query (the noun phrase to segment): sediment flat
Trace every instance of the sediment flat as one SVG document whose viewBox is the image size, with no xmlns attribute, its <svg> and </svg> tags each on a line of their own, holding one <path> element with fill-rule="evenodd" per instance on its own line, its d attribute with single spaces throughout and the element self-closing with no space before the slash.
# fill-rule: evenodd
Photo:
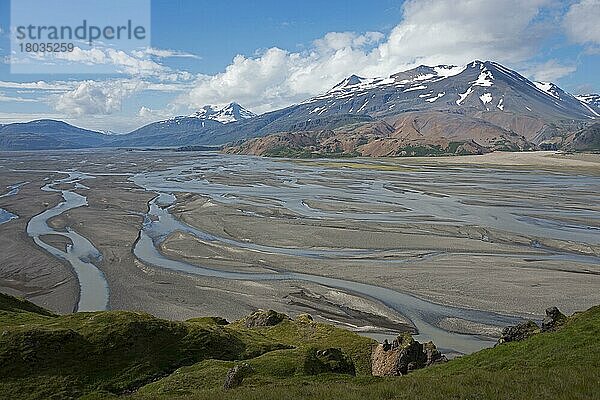
<svg viewBox="0 0 600 400">
<path fill-rule="evenodd" d="M 0 186 L 27 181 L 15 197 L 0 198 L 0 207 L 18 215 L 18 219 L 0 225 L 0 291 L 24 296 L 59 313 L 72 311 L 78 299 L 77 280 L 69 266 L 36 246 L 26 234 L 27 220 L 61 201 L 61 194 L 41 191 L 41 187 L 73 169 L 94 177 L 59 187 L 87 197 L 88 205 L 64 213 L 48 222 L 55 229 L 72 229 L 93 243 L 103 256 L 97 267 L 105 274 L 110 289 L 109 308 L 143 310 L 164 318 L 185 319 L 203 315 L 220 315 L 234 320 L 258 308 L 272 308 L 294 315 L 307 311 L 318 318 L 360 331 L 395 332 L 410 329 L 410 323 L 399 313 L 373 299 L 310 282 L 289 281 L 263 282 L 229 280 L 178 273 L 143 263 L 132 252 L 148 209 L 148 202 L 160 192 L 175 194 L 177 202 L 169 210 L 178 220 L 211 236 L 211 241 L 178 230 L 159 244 L 159 251 L 166 257 L 223 271 L 263 272 L 284 270 L 362 282 L 407 293 L 440 304 L 539 318 L 548 305 L 557 305 L 567 313 L 600 303 L 600 205 L 593 201 L 600 189 L 600 155 L 563 155 L 552 152 L 520 153 L 494 153 L 481 156 L 426 158 L 333 160 L 274 160 L 200 153 L 120 151 L 0 153 Z M 439 325 L 453 331 L 494 335 L 498 328 L 448 318 Z M 63 239 L 45 238 L 53 246 L 65 246 Z"/>
</svg>

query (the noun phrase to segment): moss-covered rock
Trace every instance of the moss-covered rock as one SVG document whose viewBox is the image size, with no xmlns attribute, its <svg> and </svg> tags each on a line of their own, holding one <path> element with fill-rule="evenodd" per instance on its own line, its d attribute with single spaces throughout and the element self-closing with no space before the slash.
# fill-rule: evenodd
<svg viewBox="0 0 600 400">
<path fill-rule="evenodd" d="M 498 341 L 498 344 L 501 344 L 509 342 L 520 341 L 524 340 L 540 332 L 539 327 L 534 321 L 528 320 L 524 322 L 514 326 L 509 326 L 503 329 L 501 336 Z"/>
<path fill-rule="evenodd" d="M 298 315 L 295 319 L 296 322 L 308 324 L 314 321 L 313 317 L 309 314 L 305 313 Z"/>
<path fill-rule="evenodd" d="M 244 378 L 245 378 L 254 372 L 254 370 L 248 363 L 242 363 L 235 366 L 229 370 L 226 376 L 223 388 L 227 390 L 240 386 L 242 383 Z"/>
<path fill-rule="evenodd" d="M 440 352 L 431 340 L 423 345 L 423 349 L 426 356 L 426 362 L 425 366 L 429 366 L 435 364 L 443 363 L 448 361 L 446 357 Z"/>
<path fill-rule="evenodd" d="M 286 315 L 272 310 L 257 310 L 247 317 L 245 319 L 245 326 L 248 328 L 261 327 L 270 326 L 274 326 L 280 323 L 285 320 L 291 319 Z"/>
<path fill-rule="evenodd" d="M 353 375 L 356 374 L 355 366 L 351 358 L 342 352 L 342 350 L 338 348 L 330 348 L 319 350 L 315 348 L 310 348 L 306 350 L 303 365 L 303 372 L 307 375 L 315 375 L 328 372 Z"/>
</svg>

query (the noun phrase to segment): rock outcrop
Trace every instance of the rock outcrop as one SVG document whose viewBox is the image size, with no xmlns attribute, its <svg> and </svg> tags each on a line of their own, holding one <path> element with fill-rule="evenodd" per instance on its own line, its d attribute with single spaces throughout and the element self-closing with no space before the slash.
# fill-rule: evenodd
<svg viewBox="0 0 600 400">
<path fill-rule="evenodd" d="M 426 356 L 426 361 L 425 365 L 426 367 L 434 364 L 441 363 L 448 361 L 446 357 L 440 352 L 431 340 L 423 345 Z"/>
<path fill-rule="evenodd" d="M 567 321 L 567 317 L 559 311 L 558 307 L 550 307 L 545 310 L 546 316 L 542 322 L 541 331 L 544 332 L 550 331 L 554 331 L 561 327 Z"/>
<path fill-rule="evenodd" d="M 307 324 L 313 322 L 315 322 L 314 321 L 313 317 L 309 314 L 308 313 L 304 313 L 299 315 L 295 318 L 296 323 L 297 322 L 303 323 Z"/>
<path fill-rule="evenodd" d="M 405 375 L 411 371 L 429 366 L 430 365 L 447 361 L 446 357 L 439 352 L 433 342 L 429 342 L 424 345 L 417 341 L 409 333 L 405 333 L 397 337 L 391 344 L 386 340 L 374 349 L 372 355 L 372 375 L 377 376 L 400 376 Z"/>
<path fill-rule="evenodd" d="M 540 327 L 533 321 L 529 320 L 514 326 L 509 326 L 503 329 L 501 336 L 498 341 L 498 345 L 499 344 L 510 342 L 519 341 L 526 339 L 540 332 Z"/>
<path fill-rule="evenodd" d="M 532 336 L 542 332 L 550 332 L 558 330 L 569 319 L 555 307 L 550 307 L 545 310 L 546 316 L 543 320 L 540 328 L 534 321 L 528 320 L 515 326 L 509 326 L 503 329 L 501 337 L 499 339 L 497 344 L 524 340 Z"/>
<path fill-rule="evenodd" d="M 250 375 L 254 370 L 250 365 L 246 363 L 241 364 L 237 365 L 230 369 L 227 374 L 225 380 L 224 385 L 224 389 L 231 389 L 240 386 L 244 378 Z"/>
<path fill-rule="evenodd" d="M 285 320 L 289 320 L 288 316 L 282 313 L 279 313 L 273 310 L 258 310 L 249 315 L 245 320 L 245 326 L 248 328 L 261 327 L 270 326 L 274 326 Z"/>
</svg>

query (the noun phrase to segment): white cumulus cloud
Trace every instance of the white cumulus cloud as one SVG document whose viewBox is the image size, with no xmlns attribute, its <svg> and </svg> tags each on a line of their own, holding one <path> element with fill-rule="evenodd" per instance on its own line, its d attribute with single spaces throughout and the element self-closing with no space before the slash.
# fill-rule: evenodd
<svg viewBox="0 0 600 400">
<path fill-rule="evenodd" d="M 600 0 L 583 0 L 570 6 L 568 11 L 565 16 L 563 24 L 569 38 L 576 43 L 587 44 L 600 44 Z"/>
<path fill-rule="evenodd" d="M 55 110 L 70 116 L 99 115 L 106 115 L 121 111 L 123 103 L 123 101 L 135 93 L 145 88 L 145 84 L 140 81 L 107 81 L 103 82 L 91 81 L 82 81 L 76 88 L 56 96 L 52 99 L 52 103 Z"/>
<path fill-rule="evenodd" d="M 199 76 L 192 91 L 177 100 L 194 108 L 207 104 L 235 101 L 261 112 L 292 104 L 328 89 L 351 74 L 366 76 L 385 76 L 419 65 L 464 64 L 475 59 L 491 59 L 511 65 L 527 61 L 538 50 L 542 41 L 553 28 L 542 16 L 542 8 L 555 6 L 554 0 L 410 0 L 404 4 L 402 21 L 386 36 L 377 32 L 361 34 L 349 32 L 332 32 L 315 41 L 309 50 L 301 52 L 291 52 L 273 47 L 251 57 L 237 55 L 221 74 Z"/>
</svg>

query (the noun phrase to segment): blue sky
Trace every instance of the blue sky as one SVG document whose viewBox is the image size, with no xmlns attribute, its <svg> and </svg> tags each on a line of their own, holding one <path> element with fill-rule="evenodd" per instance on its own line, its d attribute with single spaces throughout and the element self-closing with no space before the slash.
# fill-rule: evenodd
<svg viewBox="0 0 600 400">
<path fill-rule="evenodd" d="M 203 59 L 190 67 L 199 68 L 205 73 L 218 73 L 238 54 L 252 55 L 258 49 L 272 47 L 293 50 L 302 50 L 314 40 L 323 36 L 328 32 L 339 31 L 389 31 L 396 25 L 401 16 L 401 2 L 392 0 L 372 0 L 367 7 L 365 2 L 342 0 L 312 0 L 292 1 L 272 0 L 250 1 L 161 1 L 152 1 L 153 16 L 152 21 L 153 38 L 152 45 L 159 48 L 173 48 L 177 43 L 177 49 L 200 55 Z M 190 31 L 179 29 L 172 29 L 175 21 L 183 27 L 195 27 Z"/>
<path fill-rule="evenodd" d="M 10 54 L 10 0 L 0 0 L 0 119 L 0 123 L 41 118 L 58 118 L 88 128 L 124 132 L 151 121 L 189 113 L 205 104 L 223 104 L 234 100 L 258 113 L 292 104 L 322 92 L 352 73 L 367 76 L 387 75 L 422 64 L 464 64 L 474 59 L 493 59 L 533 79 L 555 82 L 571 93 L 600 92 L 600 27 L 600 0 L 502 0 L 415 0 L 411 1 L 375 0 L 369 2 L 345 0 L 257 1 L 156 0 L 151 2 L 151 46 L 119 52 L 104 47 L 84 48 L 67 59 L 69 74 L 12 74 L 8 58 Z M 115 69 L 112 74 L 76 73 L 94 62 Z"/>
</svg>

